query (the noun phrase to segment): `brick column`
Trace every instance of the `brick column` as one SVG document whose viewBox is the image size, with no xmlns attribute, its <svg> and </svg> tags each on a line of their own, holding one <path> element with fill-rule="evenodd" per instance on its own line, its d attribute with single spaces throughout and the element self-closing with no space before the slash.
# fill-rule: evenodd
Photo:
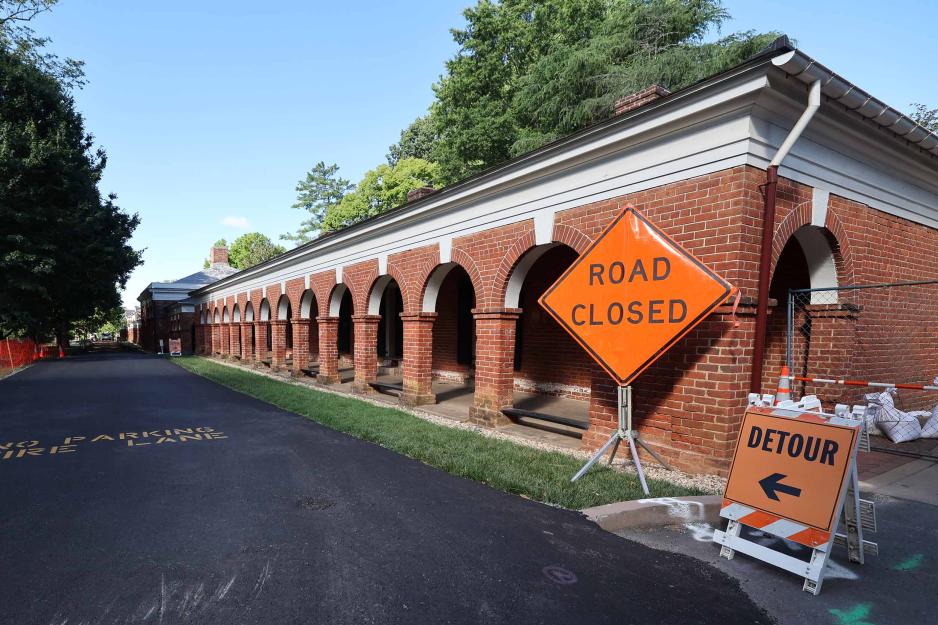
<svg viewBox="0 0 938 625">
<path fill-rule="evenodd" d="M 249 322 L 241 322 L 242 336 L 241 354 L 243 362 L 253 362 L 254 358 L 254 344 L 251 338 L 251 331 L 253 324 Z"/>
<path fill-rule="evenodd" d="M 403 393 L 400 400 L 405 404 L 411 406 L 436 403 L 436 398 L 432 391 L 433 324 L 437 316 L 436 312 L 422 312 L 413 314 L 400 314 L 403 321 Z"/>
<path fill-rule="evenodd" d="M 272 334 L 271 347 L 271 370 L 278 371 L 285 369 L 286 359 L 286 325 L 288 321 L 279 319 L 270 321 Z"/>
<path fill-rule="evenodd" d="M 203 346 L 202 326 L 199 322 L 194 324 L 195 342 L 193 348 L 193 354 L 200 354 Z M 131 341 L 131 333 L 128 327 L 128 341 Z"/>
<path fill-rule="evenodd" d="M 211 345 L 211 355 L 215 355 L 220 353 L 220 343 L 221 329 L 219 323 L 210 323 L 211 329 L 211 334 L 212 338 Z"/>
<path fill-rule="evenodd" d="M 311 319 L 293 319 L 293 353 L 292 374 L 297 377 L 301 377 L 305 375 L 303 370 L 309 368 L 309 335 Z"/>
<path fill-rule="evenodd" d="M 223 358 L 227 358 L 230 357 L 230 324 L 226 323 L 222 323 L 220 327 L 220 351 Z"/>
<path fill-rule="evenodd" d="M 509 419 L 502 414 L 500 409 L 513 404 L 514 364 L 514 352 L 517 321 L 521 313 L 521 309 L 473 309 L 476 326 L 477 345 L 476 362 L 474 403 L 470 410 L 470 421 L 482 425 L 493 427 L 510 423 Z"/>
<path fill-rule="evenodd" d="M 241 356 L 241 340 L 240 333 L 241 323 L 233 323 L 229 326 L 230 342 L 230 357 L 234 359 Z"/>
<path fill-rule="evenodd" d="M 258 366 L 262 366 L 263 361 L 268 357 L 267 348 L 267 322 L 262 321 L 258 321 L 254 323 L 255 351 L 255 364 Z"/>
<path fill-rule="evenodd" d="M 377 334 L 381 315 L 357 315 L 353 317 L 354 327 L 354 357 L 355 379 L 352 388 L 357 392 L 363 393 L 374 392 L 369 383 L 377 380 Z"/>
<path fill-rule="evenodd" d="M 333 384 L 339 382 L 338 369 L 338 329 L 339 317 L 319 316 L 317 320 L 319 332 L 319 373 L 317 377 L 318 382 L 324 384 Z"/>
</svg>

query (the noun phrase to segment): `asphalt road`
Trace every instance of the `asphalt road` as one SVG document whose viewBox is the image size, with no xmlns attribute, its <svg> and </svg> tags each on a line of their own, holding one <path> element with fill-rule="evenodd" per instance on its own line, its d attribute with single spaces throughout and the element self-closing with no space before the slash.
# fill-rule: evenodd
<svg viewBox="0 0 938 625">
<path fill-rule="evenodd" d="M 0 622 L 29 624 L 128 623 L 534 623 L 747 624 L 771 622 L 730 577 L 693 558 L 647 547 L 602 531 L 575 512 L 552 508 L 457 478 L 211 383 L 157 357 L 130 353 L 90 355 L 36 365 L 0 383 Z"/>
</svg>

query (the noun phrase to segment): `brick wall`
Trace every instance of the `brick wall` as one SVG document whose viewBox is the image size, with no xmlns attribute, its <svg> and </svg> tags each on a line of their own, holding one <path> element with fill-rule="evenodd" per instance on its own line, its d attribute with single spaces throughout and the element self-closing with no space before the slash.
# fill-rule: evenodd
<svg viewBox="0 0 938 625">
<path fill-rule="evenodd" d="M 723 305 L 640 376 L 634 385 L 636 427 L 681 468 L 726 472 L 748 393 L 763 204 L 759 188 L 765 181 L 765 172 L 746 165 L 621 197 L 596 202 L 556 213 L 553 238 L 580 253 L 629 202 L 742 292 L 738 311 Z M 454 239 L 451 257 L 465 271 L 475 290 L 476 394 L 471 419 L 490 425 L 505 422 L 498 409 L 511 402 L 513 385 L 534 384 L 589 398 L 590 429 L 583 438 L 586 448 L 603 443 L 615 426 L 615 388 L 609 379 L 536 304 L 536 299 L 570 262 L 574 253 L 563 246 L 545 253 L 531 269 L 517 310 L 505 310 L 505 289 L 518 260 L 535 245 L 533 219 Z M 929 381 L 938 371 L 938 324 L 922 321 L 934 311 L 936 291 L 906 293 L 901 315 L 889 295 L 869 295 L 857 306 L 856 297 L 830 308 L 809 308 L 813 341 L 805 355 L 808 368 L 833 374 L 844 361 L 852 362 L 851 376 L 903 381 Z M 938 232 L 832 196 L 825 224 L 831 240 L 841 284 L 938 278 Z M 405 312 L 404 374 L 410 402 L 430 402 L 429 370 L 467 372 L 467 364 L 456 362 L 456 269 L 441 286 L 436 315 L 420 316 L 425 282 L 440 260 L 435 244 L 393 254 L 388 258 L 388 272 L 400 286 Z M 780 180 L 773 261 L 780 268 L 774 280 L 765 369 L 765 390 L 773 390 L 785 347 L 785 300 L 778 296 L 794 286 L 806 286 L 805 260 L 792 253 L 783 257 L 786 242 L 799 227 L 811 223 L 811 188 Z M 343 267 L 342 276 L 353 303 L 343 315 L 356 315 L 369 344 L 356 346 L 358 382 L 370 381 L 374 355 L 367 302 L 379 270 L 377 258 Z M 321 318 L 311 324 L 309 353 L 320 352 L 322 381 L 335 382 L 337 320 L 329 317 L 329 296 L 335 284 L 335 271 L 309 276 Z M 304 280 L 294 279 L 286 286 L 295 314 L 298 310 Z M 514 371 L 514 346 L 520 318 L 521 370 Z M 267 285 L 268 300 L 276 303 L 280 285 Z M 260 302 L 259 290 L 250 299 Z"/>
</svg>

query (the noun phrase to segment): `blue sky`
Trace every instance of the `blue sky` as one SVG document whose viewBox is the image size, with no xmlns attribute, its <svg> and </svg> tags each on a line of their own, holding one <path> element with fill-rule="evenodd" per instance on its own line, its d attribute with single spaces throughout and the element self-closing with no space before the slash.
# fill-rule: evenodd
<svg viewBox="0 0 938 625">
<path fill-rule="evenodd" d="M 295 184 L 318 159 L 340 164 L 342 174 L 353 181 L 380 162 L 403 127 L 426 110 L 432 99 L 431 84 L 441 75 L 444 61 L 456 51 L 448 29 L 462 25 L 461 11 L 471 0 L 419 2 L 244 2 L 240 0 L 148 3 L 95 0 L 65 0 L 33 25 L 39 33 L 52 38 L 51 51 L 85 61 L 88 85 L 75 96 L 88 128 L 110 157 L 101 190 L 119 194 L 119 205 L 143 218 L 132 244 L 145 249 L 145 263 L 132 276 L 123 299 L 130 306 L 148 282 L 177 278 L 200 268 L 212 242 L 223 236 L 230 241 L 244 232 L 258 230 L 274 238 L 297 227 L 304 214 L 292 208 Z M 895 0 L 885 10 L 882 2 L 735 1 L 724 2 L 734 19 L 723 26 L 723 34 L 746 29 L 786 31 L 810 55 L 902 111 L 914 100 L 938 106 L 938 72 L 934 71 L 933 25 L 938 22 L 938 3 Z"/>
</svg>

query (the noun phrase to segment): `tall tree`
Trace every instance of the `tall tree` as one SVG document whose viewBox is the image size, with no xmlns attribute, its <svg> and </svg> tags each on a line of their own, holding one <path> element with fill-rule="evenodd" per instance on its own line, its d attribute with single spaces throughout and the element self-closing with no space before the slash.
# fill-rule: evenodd
<svg viewBox="0 0 938 625">
<path fill-rule="evenodd" d="M 83 62 L 72 59 L 61 59 L 57 56 L 44 50 L 44 46 L 51 40 L 37 36 L 29 24 L 38 15 L 50 10 L 59 0 L 0 0 L 0 48 L 16 55 L 45 73 L 58 79 L 66 89 L 84 85 Z"/>
<path fill-rule="evenodd" d="M 777 34 L 738 33 L 712 43 L 703 43 L 705 34 L 717 29 L 728 16 L 718 0 L 483 0 L 465 11 L 466 27 L 452 32 L 460 51 L 446 64 L 446 73 L 434 87 L 436 100 L 431 107 L 431 117 L 439 137 L 434 146 L 432 159 L 440 163 L 442 178 L 449 183 L 534 148 L 609 115 L 616 99 L 657 82 L 673 91 L 743 60 L 769 43 Z"/>
<path fill-rule="evenodd" d="M 417 158 L 429 161 L 432 160 L 432 153 L 439 135 L 432 117 L 428 114 L 418 118 L 400 133 L 400 140 L 390 147 L 386 158 L 389 165 L 394 166 L 403 158 Z"/>
<path fill-rule="evenodd" d="M 298 245 L 309 241 L 322 229 L 324 216 L 328 210 L 336 206 L 355 187 L 348 180 L 338 176 L 338 168 L 336 164 L 327 165 L 321 160 L 307 173 L 304 179 L 298 182 L 296 189 L 298 196 L 293 208 L 301 209 L 309 212 L 309 217 L 303 221 L 296 233 L 280 235 L 281 240 L 287 240 L 292 241 Z"/>
<path fill-rule="evenodd" d="M 273 242 L 265 235 L 259 232 L 251 232 L 240 236 L 233 241 L 229 249 L 229 263 L 232 267 L 243 270 L 258 264 L 286 252 L 286 248 Z"/>
<path fill-rule="evenodd" d="M 365 173 L 364 177 L 356 186 L 354 191 L 344 196 L 341 201 L 331 207 L 325 212 L 321 226 L 324 231 L 332 231 L 350 225 L 400 206 L 406 202 L 408 191 L 422 187 L 439 183 L 439 165 L 415 158 L 404 158 L 393 165 L 383 164 Z"/>
<path fill-rule="evenodd" d="M 123 287 L 131 271 L 141 262 L 140 253 L 130 247 L 129 240 L 140 219 L 124 212 L 114 203 L 115 196 L 102 196 L 97 186 L 106 163 L 105 151 L 95 148 L 70 95 L 57 79 L 32 64 L 24 55 L 0 47 L 0 178 L 0 259 L 0 331 L 37 336 L 53 334 L 62 342 L 66 341 L 71 323 L 120 304 L 117 287 Z"/>
</svg>

